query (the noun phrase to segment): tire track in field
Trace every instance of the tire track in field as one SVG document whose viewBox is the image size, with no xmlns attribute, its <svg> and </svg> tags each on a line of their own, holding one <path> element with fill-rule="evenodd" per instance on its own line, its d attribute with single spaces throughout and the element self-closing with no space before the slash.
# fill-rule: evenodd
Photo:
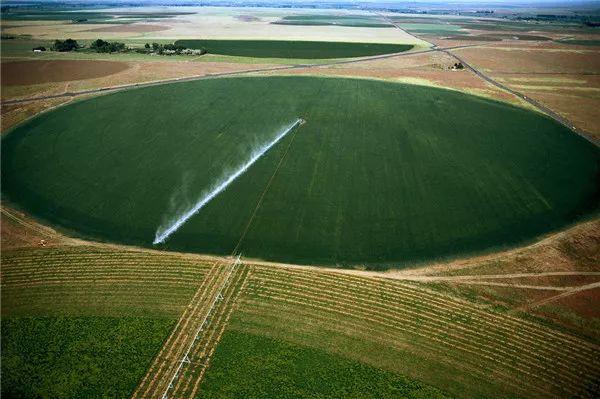
<svg viewBox="0 0 600 399">
<path fill-rule="evenodd" d="M 600 282 L 593 283 L 576 287 L 572 287 L 564 292 L 523 306 L 515 310 L 521 311 L 537 307 L 542 306 L 560 299 L 579 293 L 583 291 L 591 290 L 596 288 L 600 288 Z"/>
<path fill-rule="evenodd" d="M 222 336 L 229 322 L 230 317 L 237 306 L 239 297 L 245 288 L 251 271 L 250 267 L 240 265 L 236 271 L 235 275 L 223 291 L 223 298 L 218 304 L 214 312 L 210 317 L 210 322 L 207 327 L 197 339 L 199 341 L 204 341 L 203 345 L 193 347 L 189 355 L 190 363 L 187 363 L 185 368 L 181 370 L 181 375 L 173 388 L 172 397 L 195 397 L 201 385 L 204 376 L 210 365 L 210 361 Z"/>
<path fill-rule="evenodd" d="M 134 392 L 131 398 L 159 397 L 169 384 L 169 380 L 173 374 L 189 340 L 189 330 L 197 328 L 200 320 L 210 310 L 206 308 L 207 299 L 215 296 L 224 277 L 222 268 L 219 262 L 215 262 L 205 279 L 199 287 L 179 319 L 176 325 L 156 356 L 145 375 Z"/>
<path fill-rule="evenodd" d="M 529 394 L 533 388 L 545 396 L 557 396 L 561 390 L 575 396 L 590 396 L 584 390 L 589 377 L 599 372 L 599 364 L 593 360 L 597 355 L 598 346 L 570 335 L 561 333 L 507 314 L 495 314 L 473 304 L 399 282 L 394 283 L 383 278 L 378 279 L 359 277 L 314 271 L 258 267 L 252 278 L 252 297 L 259 303 L 274 301 L 305 309 L 313 307 L 320 314 L 339 313 L 340 316 L 349 317 L 362 323 L 373 318 L 368 325 L 424 336 L 425 341 L 439 349 L 446 347 L 458 353 L 464 351 L 494 366 L 510 369 L 510 378 L 518 385 L 527 383 L 519 376 L 525 374 L 530 375 Z M 337 325 L 338 318 L 330 315 L 333 325 Z M 550 391 L 547 384 L 556 387 Z M 471 320 L 477 320 L 477 324 L 473 326 Z M 287 312 L 295 312 L 288 308 Z"/>
<path fill-rule="evenodd" d="M 303 126 L 301 125 L 294 130 L 293 135 L 286 149 L 269 180 L 266 185 L 249 219 L 247 224 L 242 233 L 234 249 L 233 253 L 237 253 L 240 249 L 242 243 L 266 195 L 280 168 L 283 164 L 286 157 L 294 141 L 298 131 Z M 306 118 L 305 123 L 308 123 L 309 117 L 312 113 L 314 107 L 314 103 L 310 109 L 305 115 Z M 317 92 L 315 97 L 318 98 L 323 90 L 323 85 L 322 83 Z"/>
<path fill-rule="evenodd" d="M 224 267 L 220 261 L 215 262 L 205 279 L 180 317 L 176 325 L 158 353 L 145 375 L 134 392 L 131 398 L 150 398 L 159 397 L 164 399 L 172 397 L 188 397 L 190 388 L 194 393 L 198 388 L 212 355 L 227 325 L 248 276 L 248 268 L 242 266 L 238 259 L 228 267 Z M 195 344 L 203 338 L 209 339 L 201 348 Z M 199 359 L 204 361 L 198 369 Z"/>
</svg>

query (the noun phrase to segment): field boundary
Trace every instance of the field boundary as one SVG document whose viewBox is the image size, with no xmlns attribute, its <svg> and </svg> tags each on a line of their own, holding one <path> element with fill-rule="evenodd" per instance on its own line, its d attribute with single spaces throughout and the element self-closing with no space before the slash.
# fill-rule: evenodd
<svg viewBox="0 0 600 399">
<path fill-rule="evenodd" d="M 140 398 L 155 397 L 168 398 L 168 393 L 184 364 L 189 362 L 189 355 L 201 332 L 207 325 L 208 321 L 218 302 L 224 299 L 223 293 L 240 262 L 239 256 L 232 261 L 230 267 L 223 267 L 222 263 L 218 261 L 214 263 L 203 282 L 197 290 L 176 324 L 171 333 L 155 357 L 152 364 L 134 392 L 131 398 Z"/>
<path fill-rule="evenodd" d="M 74 97 L 91 94 L 115 92 L 138 88 L 149 87 L 172 83 L 195 81 L 222 77 L 242 75 L 259 72 L 270 72 L 282 70 L 287 70 L 309 68 L 316 68 L 330 66 L 356 63 L 375 60 L 406 56 L 410 56 L 427 53 L 440 51 L 441 49 L 428 48 L 420 50 L 386 54 L 385 55 L 346 59 L 326 63 L 310 64 L 295 64 L 264 68 L 254 68 L 245 70 L 217 73 L 178 78 L 173 78 L 142 83 L 136 83 L 85 90 L 43 96 L 15 99 L 3 101 L 3 105 L 10 105 L 37 101 L 57 98 Z M 483 46 L 480 44 L 474 45 L 466 45 L 449 47 L 446 49 L 453 49 Z"/>
</svg>

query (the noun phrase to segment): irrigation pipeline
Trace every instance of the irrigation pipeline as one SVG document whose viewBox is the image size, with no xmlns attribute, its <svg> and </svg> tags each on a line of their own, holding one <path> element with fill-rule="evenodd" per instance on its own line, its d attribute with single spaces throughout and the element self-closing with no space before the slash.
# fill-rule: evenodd
<svg viewBox="0 0 600 399">
<path fill-rule="evenodd" d="M 210 192 L 206 194 L 190 209 L 180 216 L 165 229 L 159 229 L 156 234 L 153 244 L 163 243 L 167 238 L 177 230 L 188 220 L 197 213 L 216 196 L 222 192 L 234 181 L 243 174 L 259 159 L 284 137 L 298 126 L 304 123 L 304 119 L 297 118 L 292 124 L 288 126 L 272 140 L 254 152 L 248 161 L 247 161 L 233 173 L 217 184 Z"/>
</svg>

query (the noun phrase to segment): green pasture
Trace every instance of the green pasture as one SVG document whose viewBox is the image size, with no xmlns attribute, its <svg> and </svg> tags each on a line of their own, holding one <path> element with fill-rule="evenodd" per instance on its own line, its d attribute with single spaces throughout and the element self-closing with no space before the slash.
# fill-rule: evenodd
<svg viewBox="0 0 600 399">
<path fill-rule="evenodd" d="M 9 250 L 3 250 L 1 256 L 2 269 L 1 310 L 2 335 L 1 344 L 2 379 L 1 394 L 3 398 L 121 398 L 130 396 L 201 282 L 206 266 L 198 262 L 181 260 L 178 256 L 111 250 L 95 247 L 68 247 Z"/>
<path fill-rule="evenodd" d="M 205 49 L 208 53 L 213 54 L 262 58 L 321 59 L 345 58 L 371 56 L 392 53 L 396 53 L 409 50 L 414 46 L 403 44 L 332 42 L 294 41 L 264 40 L 179 40 L 174 43 L 183 45 L 188 48 L 197 49 Z"/>
<path fill-rule="evenodd" d="M 17 8 L 4 11 L 0 14 L 0 19 L 14 21 L 64 21 L 82 24 L 120 24 L 164 19 L 181 15 L 190 14 L 185 12 L 159 12 L 155 13 L 133 12 L 116 12 L 94 11 L 88 11 L 73 9 L 54 9 L 50 10 L 38 9 L 21 9 Z"/>
<path fill-rule="evenodd" d="M 380 17 L 363 15 L 327 15 L 311 14 L 309 15 L 296 15 L 286 16 L 277 21 L 273 22 L 274 24 L 289 25 L 316 26 L 333 26 L 356 27 L 393 28 L 393 26 L 387 22 L 383 21 Z"/>
<path fill-rule="evenodd" d="M 381 398 L 440 398 L 449 397 L 438 390 L 395 373 L 386 371 L 316 349 L 305 347 L 268 337 L 229 330 L 225 334 L 217 349 L 201 388 L 201 397 L 210 399 L 223 398 L 358 398 L 374 397 Z"/>
<path fill-rule="evenodd" d="M 404 23 L 400 22 L 399 24 L 401 28 L 406 30 L 410 32 L 431 35 L 443 35 L 460 34 L 463 32 L 461 26 L 452 24 L 428 23 Z"/>
<path fill-rule="evenodd" d="M 589 39 L 590 40 L 582 39 L 566 39 L 562 40 L 558 40 L 556 41 L 557 43 L 566 44 L 576 45 L 591 46 L 600 46 L 600 38 L 599 40 L 595 40 Z"/>
<path fill-rule="evenodd" d="M 173 326 L 175 320 L 138 317 L 123 318 L 107 317 L 2 317 L 2 398 L 72 398 L 129 397 L 145 373 L 157 351 Z"/>
<path fill-rule="evenodd" d="M 282 140 L 157 248 L 229 255 L 243 236 L 238 248 L 245 256 L 279 261 L 347 266 L 360 265 L 375 269 L 474 253 L 518 244 L 581 219 L 598 208 L 599 149 L 548 118 L 531 111 L 453 91 L 370 80 L 305 77 L 247 77 L 197 81 L 130 90 L 74 103 L 33 119 L 4 136 L 2 144 L 2 195 L 37 217 L 63 229 L 96 239 L 151 246 L 159 226 L 167 226 L 250 157 L 251 152 L 270 140 L 299 116 L 307 122 Z"/>
</svg>

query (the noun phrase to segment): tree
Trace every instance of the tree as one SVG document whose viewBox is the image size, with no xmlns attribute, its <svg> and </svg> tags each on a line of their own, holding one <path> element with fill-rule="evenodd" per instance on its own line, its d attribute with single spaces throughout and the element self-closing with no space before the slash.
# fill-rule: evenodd
<svg viewBox="0 0 600 399">
<path fill-rule="evenodd" d="M 153 44 L 152 42 L 152 47 L 154 51 L 157 51 L 160 47 L 160 45 L 158 43 L 154 42 Z"/>
<path fill-rule="evenodd" d="M 149 49 L 151 47 L 149 43 L 146 43 L 144 47 L 147 49 Z"/>
<path fill-rule="evenodd" d="M 62 52 L 67 52 L 75 50 L 79 48 L 77 41 L 69 38 L 64 41 L 59 40 L 55 40 L 55 41 L 52 47 L 52 50 Z"/>
<path fill-rule="evenodd" d="M 91 43 L 90 48 L 94 50 L 99 53 L 107 53 L 120 52 L 125 50 L 125 44 L 118 42 L 108 42 L 101 39 L 98 39 Z"/>
</svg>

